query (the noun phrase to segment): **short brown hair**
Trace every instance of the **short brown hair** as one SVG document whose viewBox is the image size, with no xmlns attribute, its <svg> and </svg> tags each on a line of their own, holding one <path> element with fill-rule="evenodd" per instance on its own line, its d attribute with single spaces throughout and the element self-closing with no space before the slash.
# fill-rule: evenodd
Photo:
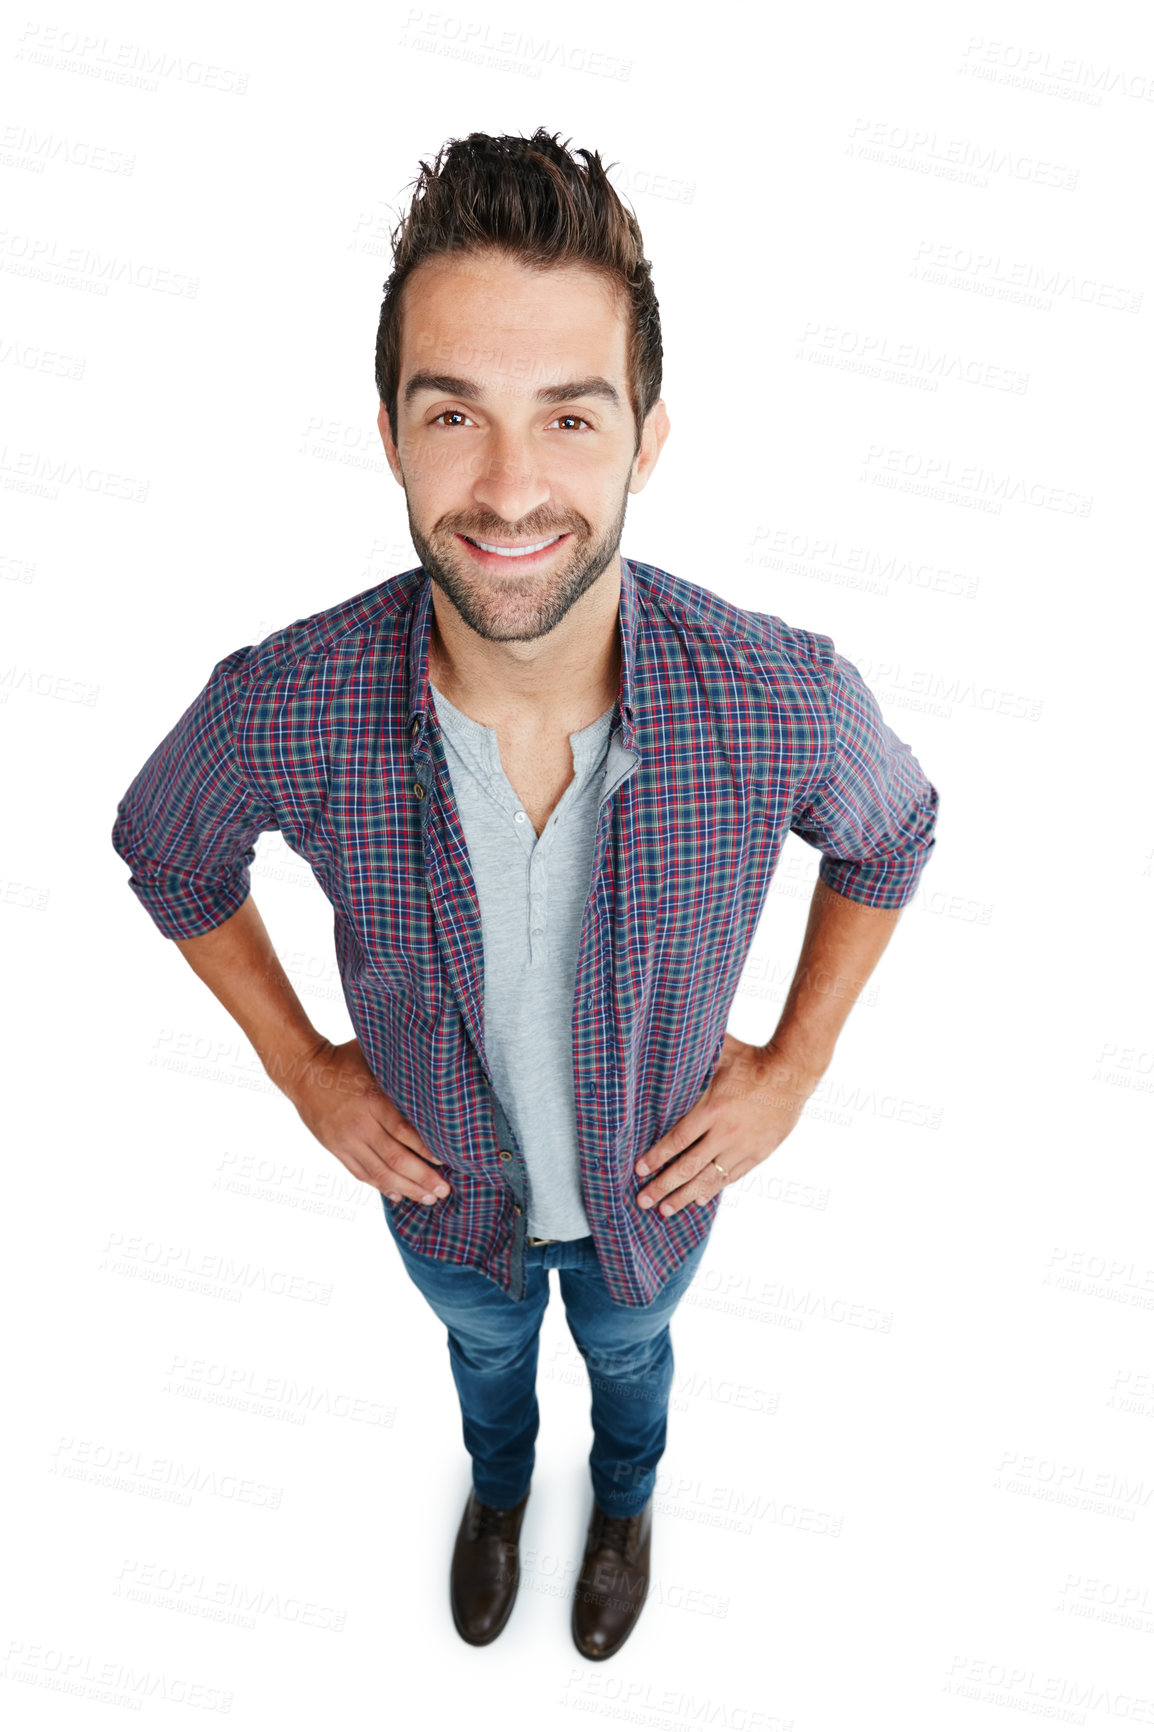
<svg viewBox="0 0 1154 1732">
<path fill-rule="evenodd" d="M 630 397 L 639 447 L 642 423 L 661 394 L 662 352 L 659 312 L 639 225 L 608 179 L 599 154 L 582 149 L 572 152 L 540 127 L 532 136 L 492 136 L 479 132 L 445 143 L 431 166 L 422 160 L 411 205 L 391 235 L 394 267 L 385 283 L 376 343 L 376 386 L 396 438 L 402 289 L 418 264 L 435 255 L 500 251 L 533 268 L 580 264 L 603 273 L 625 298 L 629 309 L 627 364 Z"/>
</svg>

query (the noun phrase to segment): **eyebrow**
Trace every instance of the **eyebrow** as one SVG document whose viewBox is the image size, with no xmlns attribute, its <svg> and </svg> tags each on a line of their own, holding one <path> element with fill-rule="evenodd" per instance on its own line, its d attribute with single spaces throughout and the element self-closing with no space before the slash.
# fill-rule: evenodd
<svg viewBox="0 0 1154 1732">
<path fill-rule="evenodd" d="M 536 399 L 543 404 L 554 405 L 580 398 L 599 398 L 616 407 L 621 407 L 621 397 L 611 382 L 600 376 L 589 376 L 582 379 L 540 387 L 536 393 Z M 404 401 L 407 406 L 421 391 L 430 391 L 477 401 L 484 400 L 484 390 L 474 381 L 455 376 L 419 371 L 408 380 L 404 393 Z"/>
</svg>

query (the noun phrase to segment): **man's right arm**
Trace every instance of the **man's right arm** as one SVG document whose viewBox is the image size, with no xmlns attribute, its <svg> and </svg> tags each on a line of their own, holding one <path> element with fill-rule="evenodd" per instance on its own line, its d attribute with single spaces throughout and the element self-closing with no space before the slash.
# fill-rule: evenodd
<svg viewBox="0 0 1154 1732">
<path fill-rule="evenodd" d="M 190 966 L 242 1028 L 272 1080 L 291 1098 L 292 1087 L 324 1043 L 323 1036 L 315 1029 L 279 960 L 251 893 L 239 909 L 219 926 L 198 936 L 174 941 Z"/>
<path fill-rule="evenodd" d="M 356 1039 L 336 1047 L 315 1029 L 281 964 L 251 893 L 239 909 L 217 928 L 191 938 L 174 940 L 188 963 L 244 1031 L 270 1077 L 292 1101 L 309 1130 L 355 1176 L 397 1201 L 401 1196 L 430 1205 L 450 1190 L 446 1181 L 434 1168 L 441 1164 L 375 1080 Z"/>
<path fill-rule="evenodd" d="M 162 935 L 176 942 L 190 965 L 244 1030 L 268 1073 L 293 1102 L 308 1128 L 354 1175 L 390 1196 L 432 1201 L 445 1182 L 434 1169 L 441 1164 L 377 1084 L 355 1039 L 336 1047 L 315 1030 L 282 967 L 250 893 L 250 868 L 258 835 L 279 826 L 274 794 L 249 782 L 238 760 L 233 728 L 253 652 L 249 645 L 219 660 L 205 686 L 145 762 L 118 805 L 112 845 L 131 869 L 130 886 Z"/>
</svg>

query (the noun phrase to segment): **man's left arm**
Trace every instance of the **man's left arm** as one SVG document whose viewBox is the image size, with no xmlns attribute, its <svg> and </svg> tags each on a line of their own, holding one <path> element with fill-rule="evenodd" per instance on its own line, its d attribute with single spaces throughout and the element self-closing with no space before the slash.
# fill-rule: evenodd
<svg viewBox="0 0 1154 1732">
<path fill-rule="evenodd" d="M 829 647 L 824 657 L 830 724 L 828 748 L 817 788 L 795 814 L 791 828 L 823 853 L 798 963 L 777 1028 L 763 1048 L 739 1040 L 727 1032 L 710 1085 L 695 1105 L 638 1160 L 634 1171 L 645 1183 L 635 1202 L 670 1215 L 690 1204 L 700 1204 L 765 1160 L 793 1129 L 832 1059 L 841 1029 L 892 935 L 902 909 L 912 898 L 934 842 L 939 795 L 908 748 L 883 721 L 878 704 L 856 668 Z"/>
</svg>

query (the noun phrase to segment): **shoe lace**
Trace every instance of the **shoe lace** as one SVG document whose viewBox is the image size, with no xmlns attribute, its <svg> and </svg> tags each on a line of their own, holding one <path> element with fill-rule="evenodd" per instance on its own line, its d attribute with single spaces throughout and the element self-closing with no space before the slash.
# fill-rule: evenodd
<svg viewBox="0 0 1154 1732">
<path fill-rule="evenodd" d="M 629 1516 L 611 1516 L 598 1511 L 599 1521 L 594 1543 L 599 1547 L 616 1551 L 624 1558 L 628 1558 L 631 1539 L 637 1518 Z"/>
<path fill-rule="evenodd" d="M 478 1539 L 491 1537 L 507 1538 L 507 1525 L 512 1512 L 506 1508 L 484 1504 L 478 1500 L 476 1508 L 476 1535 Z"/>
</svg>

